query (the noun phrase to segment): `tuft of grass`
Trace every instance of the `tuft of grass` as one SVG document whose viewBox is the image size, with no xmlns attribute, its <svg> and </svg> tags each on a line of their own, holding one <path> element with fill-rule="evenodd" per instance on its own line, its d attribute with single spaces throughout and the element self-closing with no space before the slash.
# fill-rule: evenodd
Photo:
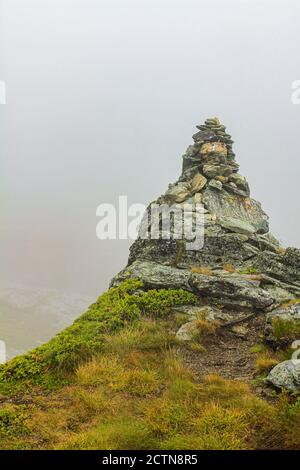
<svg viewBox="0 0 300 470">
<path fill-rule="evenodd" d="M 221 406 L 217 403 L 211 403 L 205 406 L 200 416 L 195 418 L 193 423 L 195 430 L 201 439 L 199 441 L 199 446 L 200 450 L 242 450 L 248 448 L 247 442 L 247 438 L 250 433 L 248 428 L 245 410 L 244 411 L 237 409 L 227 409 Z"/>
<path fill-rule="evenodd" d="M 296 298 L 292 299 L 288 301 L 282 303 L 281 306 L 283 308 L 287 308 L 293 305 L 300 303 L 300 298 Z"/>
<path fill-rule="evenodd" d="M 277 341 L 292 341 L 292 340 L 297 338 L 300 334 L 300 321 L 282 319 L 278 317 L 275 318 L 273 318 L 272 323 L 272 332 Z"/>
<path fill-rule="evenodd" d="M 78 367 L 76 375 L 78 383 L 85 386 L 93 386 L 105 383 L 109 383 L 110 385 L 115 384 L 120 380 L 120 376 L 124 375 L 124 367 L 120 360 L 116 356 L 110 355 L 97 355 L 92 360 L 85 364 Z"/>
<path fill-rule="evenodd" d="M 194 340 L 195 341 L 190 341 L 185 344 L 185 347 L 190 350 L 196 353 L 200 353 L 201 354 L 206 352 L 207 351 L 205 347 L 200 343 L 199 342 L 200 338 L 199 337 Z"/>
<path fill-rule="evenodd" d="M 220 401 L 224 401 L 228 403 L 234 404 L 240 401 L 240 398 L 250 393 L 250 389 L 249 385 L 244 382 L 227 380 L 215 374 L 209 374 L 204 377 L 203 385 L 201 391 L 202 395 L 213 400 Z"/>
<path fill-rule="evenodd" d="M 254 266 L 249 266 L 249 267 L 243 270 L 240 270 L 239 273 L 242 274 L 250 274 L 248 275 L 255 274 L 260 274 L 260 272 L 258 268 Z"/>
<path fill-rule="evenodd" d="M 250 348 L 250 352 L 254 354 L 256 354 L 264 352 L 266 350 L 266 346 L 264 344 L 260 343 L 259 343 L 257 344 L 256 344 Z"/>
<path fill-rule="evenodd" d="M 125 372 L 123 378 L 118 383 L 115 388 L 117 391 L 121 391 L 133 396 L 142 397 L 147 397 L 145 396 L 156 394 L 160 391 L 161 387 L 158 374 L 155 370 L 145 370 L 138 368 L 134 368 L 136 369 L 129 370 Z"/>
<path fill-rule="evenodd" d="M 209 321 L 201 318 L 197 320 L 196 325 L 198 331 L 201 338 L 202 337 L 208 335 L 215 334 L 220 325 L 221 324 L 217 321 Z"/>
<path fill-rule="evenodd" d="M 4 438 L 6 436 L 13 436 L 25 434 L 29 433 L 28 420 L 28 413 L 26 407 L 23 405 L 18 406 L 16 405 L 8 404 L 1 408 L 0 409 L 0 437 Z"/>
<path fill-rule="evenodd" d="M 119 417 L 116 417 L 112 420 L 106 420 L 98 422 L 96 426 L 87 430 L 74 435 L 71 435 L 69 439 L 60 443 L 57 447 L 57 449 L 66 450 L 100 450 L 98 449 L 123 450 L 148 449 L 153 447 L 152 442 L 147 429 L 141 421 L 132 420 L 132 417 L 121 414 Z"/>
<path fill-rule="evenodd" d="M 194 266 L 191 268 L 191 272 L 193 273 L 200 274 L 208 276 L 212 276 L 214 274 L 212 268 L 211 268 L 207 266 Z"/>
<path fill-rule="evenodd" d="M 135 350 L 142 351 L 156 351 L 161 349 L 165 349 L 167 345 L 175 344 L 174 335 L 169 332 L 164 323 L 149 319 L 142 319 L 144 320 L 134 325 L 129 325 L 126 329 L 122 329 L 112 336 L 113 335 L 106 335 L 104 339 L 103 351 L 121 355 L 125 355 L 131 351 Z"/>
<path fill-rule="evenodd" d="M 261 356 L 256 359 L 256 368 L 259 373 L 263 373 L 268 372 L 276 365 L 277 365 L 279 361 L 276 359 L 271 357 Z"/>
<path fill-rule="evenodd" d="M 97 414 L 101 415 L 102 417 L 107 415 L 110 416 L 114 416 L 118 411 L 121 405 L 120 400 L 116 397 L 112 397 L 107 394 L 103 388 L 96 387 L 94 390 L 89 389 L 85 389 L 79 388 L 74 393 L 74 404 L 77 404 L 77 408 L 81 409 L 85 416 L 91 417 Z"/>
<path fill-rule="evenodd" d="M 177 267 L 180 263 L 184 255 L 186 249 L 186 245 L 185 240 L 178 240 L 176 241 L 177 247 L 176 257 L 174 262 L 174 266 Z"/>
<path fill-rule="evenodd" d="M 186 403 L 178 402 L 169 398 L 164 396 L 164 397 L 157 398 L 147 405 L 144 409 L 143 419 L 150 434 L 154 436 L 158 439 L 168 435 L 177 433 L 180 429 L 184 429 L 189 415 L 189 409 Z"/>
<path fill-rule="evenodd" d="M 233 264 L 227 263 L 226 262 L 223 266 L 223 269 L 228 272 L 231 273 L 232 273 L 236 272 L 236 268 Z"/>
</svg>

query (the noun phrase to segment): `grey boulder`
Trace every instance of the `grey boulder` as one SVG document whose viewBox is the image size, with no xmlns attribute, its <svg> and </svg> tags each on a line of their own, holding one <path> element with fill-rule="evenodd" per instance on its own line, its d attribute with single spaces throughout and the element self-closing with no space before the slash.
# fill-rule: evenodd
<svg viewBox="0 0 300 470">
<path fill-rule="evenodd" d="M 282 362 L 276 365 L 270 372 L 265 380 L 265 382 L 274 386 L 282 390 L 286 390 L 290 392 L 299 393 L 300 391 L 300 360 L 296 359 L 290 359 Z"/>
</svg>

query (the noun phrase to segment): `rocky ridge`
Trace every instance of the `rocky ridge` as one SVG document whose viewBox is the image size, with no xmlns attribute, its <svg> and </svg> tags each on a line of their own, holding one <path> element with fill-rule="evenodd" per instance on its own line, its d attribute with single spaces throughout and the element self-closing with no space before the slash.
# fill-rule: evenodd
<svg viewBox="0 0 300 470">
<path fill-rule="evenodd" d="M 130 278 L 138 278 L 143 281 L 146 289 L 173 288 L 182 288 L 197 294 L 205 305 L 215 308 L 231 318 L 251 312 L 263 315 L 267 311 L 265 331 L 267 342 L 272 335 L 272 317 L 291 315 L 300 294 L 300 250 L 295 248 L 283 249 L 269 230 L 269 219 L 258 201 L 250 197 L 250 189 L 246 178 L 240 174 L 233 150 L 233 141 L 226 128 L 217 118 L 208 118 L 203 125 L 196 126 L 198 131 L 193 137 L 194 143 L 188 147 L 183 156 L 182 172 L 178 180 L 169 186 L 165 193 L 156 200 L 154 204 L 170 206 L 174 205 L 180 210 L 189 207 L 195 217 L 200 206 L 203 213 L 204 223 L 204 245 L 200 250 L 187 249 L 187 239 L 175 239 L 176 226 L 171 227 L 171 239 L 165 239 L 162 228 L 160 239 L 145 238 L 141 233 L 130 249 L 128 264 L 112 281 L 111 285 L 115 286 L 124 280 Z M 152 202 L 148 208 L 141 226 L 149 228 Z M 274 372 L 267 379 L 278 387 L 286 388 L 284 383 L 273 379 Z M 186 331 L 192 331 L 193 318 L 187 318 L 188 322 L 184 336 L 187 340 Z M 300 322 L 299 316 L 293 315 L 292 321 Z"/>
</svg>

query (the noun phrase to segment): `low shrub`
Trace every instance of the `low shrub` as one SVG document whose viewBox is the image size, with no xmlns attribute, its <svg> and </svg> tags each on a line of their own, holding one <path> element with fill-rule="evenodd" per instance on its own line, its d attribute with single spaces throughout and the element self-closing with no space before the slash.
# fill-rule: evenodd
<svg viewBox="0 0 300 470">
<path fill-rule="evenodd" d="M 286 341 L 291 341 L 298 338 L 300 334 L 300 321 L 290 320 L 284 319 L 278 318 L 273 318 L 272 323 L 272 333 L 275 338 L 278 341 L 282 340 L 288 342 Z"/>
<path fill-rule="evenodd" d="M 26 407 L 21 405 L 19 406 L 7 405 L 0 409 L 0 437 L 11 435 L 18 435 L 25 434 L 29 432 L 29 428 L 27 424 L 28 417 L 28 413 L 26 411 Z"/>
<path fill-rule="evenodd" d="M 0 367 L 0 386 L 1 392 L 5 393 L 9 389 L 4 385 L 10 382 L 23 381 L 30 380 L 34 382 L 46 385 L 54 382 L 49 379 L 51 373 L 60 374 L 70 374 L 80 365 L 105 348 L 105 339 L 108 334 L 119 332 L 123 327 L 138 321 L 142 316 L 155 317 L 166 317 L 172 307 L 188 304 L 195 305 L 199 300 L 194 294 L 180 289 L 167 289 L 143 291 L 143 282 L 136 279 L 128 279 L 119 286 L 111 288 L 100 296 L 96 302 L 90 306 L 87 312 L 82 315 L 70 326 L 57 335 L 47 343 L 24 355 L 13 359 Z M 152 339 L 148 334 L 148 340 L 143 343 L 145 348 L 157 347 L 157 341 L 162 345 L 166 342 L 164 333 L 164 340 L 155 333 Z"/>
</svg>

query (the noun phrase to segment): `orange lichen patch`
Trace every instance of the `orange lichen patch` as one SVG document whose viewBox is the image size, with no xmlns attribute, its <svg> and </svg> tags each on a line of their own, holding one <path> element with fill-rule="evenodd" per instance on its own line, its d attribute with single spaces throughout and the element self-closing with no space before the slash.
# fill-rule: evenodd
<svg viewBox="0 0 300 470">
<path fill-rule="evenodd" d="M 280 255 L 284 255 L 286 251 L 286 248 L 282 247 L 278 247 L 277 249 L 276 247 L 276 253 Z"/>
<path fill-rule="evenodd" d="M 219 142 L 207 142 L 203 144 L 200 151 L 201 155 L 206 156 L 212 153 L 217 154 L 227 155 L 227 148 L 225 143 Z"/>
<path fill-rule="evenodd" d="M 251 199 L 249 198 L 244 198 L 243 201 L 243 205 L 246 210 L 250 210 L 252 206 L 251 201 Z"/>
</svg>

